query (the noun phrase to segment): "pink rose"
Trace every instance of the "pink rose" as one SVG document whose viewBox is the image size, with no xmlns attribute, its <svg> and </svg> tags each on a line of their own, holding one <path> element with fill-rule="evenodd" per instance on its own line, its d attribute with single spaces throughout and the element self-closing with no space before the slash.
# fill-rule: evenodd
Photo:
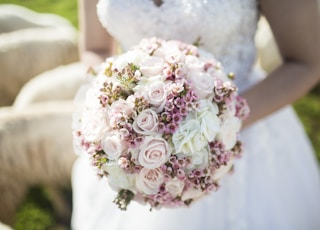
<svg viewBox="0 0 320 230">
<path fill-rule="evenodd" d="M 160 74 L 162 71 L 164 64 L 164 63 L 163 59 L 155 56 L 151 56 L 147 58 L 140 63 L 140 70 L 142 73 L 142 74 L 147 76 L 148 77 Z"/>
<path fill-rule="evenodd" d="M 108 112 L 110 119 L 110 126 L 114 127 L 115 126 L 120 122 L 124 123 L 122 124 L 123 126 L 126 122 L 126 119 L 129 117 L 134 116 L 134 112 L 133 108 L 134 106 L 132 103 L 122 99 L 116 100 L 118 101 L 113 102 L 108 111 Z"/>
<path fill-rule="evenodd" d="M 139 173 L 136 179 L 136 186 L 138 190 L 148 195 L 152 195 L 157 193 L 161 184 L 163 183 L 164 179 L 164 177 L 160 169 L 149 169 L 143 168 Z"/>
<path fill-rule="evenodd" d="M 146 90 L 147 90 L 146 95 L 147 98 L 150 104 L 154 106 L 156 108 L 156 112 L 158 112 L 162 111 L 166 101 L 166 96 L 167 96 L 165 88 L 166 84 L 162 81 L 154 81 L 147 85 Z"/>
<path fill-rule="evenodd" d="M 157 132 L 158 120 L 158 116 L 156 112 L 151 109 L 145 109 L 136 117 L 133 123 L 133 126 L 132 126 L 135 132 L 142 134 L 147 135 L 155 134 Z"/>
<path fill-rule="evenodd" d="M 213 96 L 213 91 L 215 84 L 215 79 L 209 73 L 205 73 L 196 71 L 192 72 L 191 72 L 189 76 L 189 80 L 191 81 L 193 89 L 195 90 L 196 94 L 199 98 L 200 99 L 208 98 Z"/>
<path fill-rule="evenodd" d="M 168 144 L 163 138 L 159 137 L 150 136 L 146 136 L 144 140 L 144 141 L 140 147 L 140 150 L 138 154 L 138 162 L 144 167 L 150 169 L 154 169 L 159 167 L 165 163 L 169 158 L 171 154 L 169 150 L 169 148 Z"/>
<path fill-rule="evenodd" d="M 120 99 L 116 101 L 111 104 L 109 112 L 110 116 L 115 115 L 120 113 L 126 116 L 126 117 L 130 116 L 133 112 L 133 106 L 135 106 L 131 103 L 122 99 Z"/>
<path fill-rule="evenodd" d="M 175 41 L 169 41 L 165 43 L 160 47 L 154 52 L 155 55 L 160 57 L 164 59 L 168 62 L 175 60 L 178 61 L 183 56 L 180 50 Z"/>
</svg>

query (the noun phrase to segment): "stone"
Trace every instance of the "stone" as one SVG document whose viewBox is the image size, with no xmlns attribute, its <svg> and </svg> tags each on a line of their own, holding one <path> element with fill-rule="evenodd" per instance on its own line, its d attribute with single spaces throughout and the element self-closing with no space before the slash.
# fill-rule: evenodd
<svg viewBox="0 0 320 230">
<path fill-rule="evenodd" d="M 43 72 L 54 68 L 58 66 L 72 63 L 79 61 L 78 46 L 78 32 L 68 21 L 59 16 L 55 15 L 41 14 L 33 12 L 24 8 L 12 5 L 0 5 L 0 30 L 5 31 L 0 34 L 0 67 L 1 71 L 0 78 L 0 106 L 4 106 L 11 105 L 22 86 L 32 78 Z"/>
<path fill-rule="evenodd" d="M 13 224 L 15 212 L 25 196 L 26 193 L 31 186 L 40 185 L 56 188 L 70 187 L 71 175 L 72 166 L 76 157 L 74 153 L 72 138 L 72 114 L 74 109 L 73 102 L 69 101 L 63 102 L 59 101 L 57 102 L 37 103 L 29 106 L 23 110 L 16 111 L 13 107 L 6 107 L 0 108 L 0 192 L 1 196 L 0 215 L 0 220 L 7 224 Z"/>
<path fill-rule="evenodd" d="M 44 72 L 37 76 L 33 78 L 24 85 L 18 94 L 14 102 L 13 106 L 17 109 L 22 109 L 33 103 L 39 102 L 59 100 L 72 100 L 75 96 L 77 92 L 80 87 L 86 80 L 86 68 L 83 64 L 79 62 L 75 62 L 68 65 L 60 66 L 51 70 Z"/>
<path fill-rule="evenodd" d="M 27 8 L 19 5 L 11 4 L 0 4 L 0 33 L 6 33 L 22 29 L 30 28 L 34 28 L 57 27 L 65 26 L 66 27 L 72 27 L 71 23 L 63 17 L 54 14 L 46 13 L 38 13 Z"/>
</svg>

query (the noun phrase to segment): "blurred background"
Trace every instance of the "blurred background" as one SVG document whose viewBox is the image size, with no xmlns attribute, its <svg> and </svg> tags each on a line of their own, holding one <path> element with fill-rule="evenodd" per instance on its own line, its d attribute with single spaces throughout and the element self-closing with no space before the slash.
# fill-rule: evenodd
<svg viewBox="0 0 320 230">
<path fill-rule="evenodd" d="M 71 102 L 75 92 L 81 83 L 81 77 L 85 71 L 79 62 L 77 46 L 78 25 L 77 10 L 77 0 L 58 0 L 54 1 L 44 0 L 0 0 L 0 131 L 0 206 L 5 207 L 0 213 L 0 230 L 10 228 L 5 226 L 10 226 L 14 229 L 69 229 L 72 203 L 72 197 L 70 181 L 71 166 L 75 158 L 72 150 L 67 143 L 71 141 L 70 136 L 70 126 Z M 320 163 L 320 83 L 307 95 L 294 103 L 294 107 L 302 121 L 316 151 L 316 157 Z M 271 71 L 280 61 L 279 57 L 267 24 L 263 19 L 259 23 L 259 30 L 256 37 L 257 45 L 259 49 L 258 63 L 267 71 Z M 64 142 L 60 142 L 52 132 L 52 140 L 36 139 L 32 134 L 45 131 L 29 128 L 31 122 L 48 127 L 59 131 L 61 140 L 65 134 Z M 37 148 L 30 147 L 29 140 L 37 143 Z M 6 4 L 13 4 L 24 7 L 16 7 Z M 16 168 L 20 170 L 16 176 Z M 22 162 L 20 166 L 17 162 Z"/>
</svg>

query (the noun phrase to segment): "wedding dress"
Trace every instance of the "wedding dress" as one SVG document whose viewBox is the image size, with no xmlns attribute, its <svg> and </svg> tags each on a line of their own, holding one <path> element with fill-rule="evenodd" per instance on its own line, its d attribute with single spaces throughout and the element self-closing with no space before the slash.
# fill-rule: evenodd
<svg viewBox="0 0 320 230">
<path fill-rule="evenodd" d="M 88 230 L 105 229 L 115 230 L 122 229 L 154 230 L 161 229 L 197 229 L 201 230 L 212 229 L 218 230 L 223 229 L 279 229 L 283 230 L 320 229 L 320 181 L 318 165 L 308 139 L 294 111 L 288 106 L 258 122 L 241 132 L 241 137 L 246 148 L 242 158 L 236 161 L 234 173 L 225 177 L 221 182 L 221 189 L 196 202 L 189 208 L 153 210 L 149 212 L 149 207 L 132 202 L 126 212 L 120 211 L 112 201 L 117 194 L 111 190 L 105 180 L 98 180 L 94 171 L 86 155 L 81 155 L 75 164 L 72 177 L 74 206 L 72 221 L 72 227 L 77 230 L 82 229 Z M 97 6 L 98 15 L 103 25 L 125 50 L 138 43 L 142 38 L 155 36 L 166 39 L 176 39 L 193 44 L 200 37 L 201 48 L 211 52 L 221 61 L 227 72 L 231 71 L 235 73 L 237 85 L 242 92 L 264 78 L 263 72 L 254 67 L 256 51 L 254 39 L 259 14 L 256 0 L 163 0 L 161 5 L 157 6 L 152 0 L 100 0 Z"/>
</svg>

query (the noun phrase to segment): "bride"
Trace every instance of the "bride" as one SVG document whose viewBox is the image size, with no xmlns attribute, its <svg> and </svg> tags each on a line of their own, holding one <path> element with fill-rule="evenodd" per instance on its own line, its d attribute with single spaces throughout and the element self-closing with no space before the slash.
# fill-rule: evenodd
<svg viewBox="0 0 320 230">
<path fill-rule="evenodd" d="M 144 229 L 148 230 L 165 229 L 290 229 L 320 229 L 320 181 L 318 165 L 309 142 L 297 117 L 289 104 L 309 91 L 320 80 L 320 19 L 316 0 L 299 1 L 295 0 L 201 0 L 197 1 L 191 0 L 80 0 L 79 5 L 81 32 L 81 59 L 89 66 L 99 65 L 106 57 L 115 54 L 115 41 L 125 50 L 138 43 L 142 38 L 154 36 L 165 39 L 174 39 L 192 43 L 200 38 L 201 48 L 213 53 L 222 63 L 228 71 L 233 71 L 242 96 L 246 98 L 251 108 L 251 115 L 245 122 L 241 137 L 245 145 L 245 152 L 242 158 L 236 162 L 234 174 L 222 179 L 220 190 L 196 202 L 189 208 L 154 210 L 150 213 L 149 208 L 132 202 L 126 212 L 120 211 L 112 201 L 115 195 L 105 180 L 99 180 L 90 164 L 86 155 L 80 155 L 74 166 L 72 178 L 74 206 L 72 220 L 72 229 Z M 254 43 L 254 36 L 260 14 L 264 15 L 269 21 L 284 62 L 267 76 L 254 65 L 256 50 Z"/>
</svg>

